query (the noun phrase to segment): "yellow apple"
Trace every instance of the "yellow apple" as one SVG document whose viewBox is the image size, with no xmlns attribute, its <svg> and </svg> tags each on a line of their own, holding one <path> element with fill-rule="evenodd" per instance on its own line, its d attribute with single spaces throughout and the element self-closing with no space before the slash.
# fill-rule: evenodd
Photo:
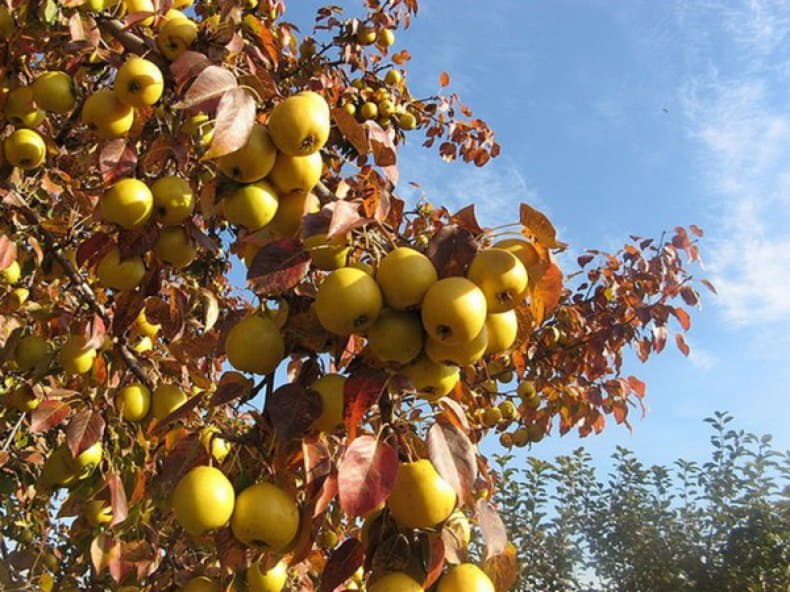
<svg viewBox="0 0 790 592">
<path fill-rule="evenodd" d="M 168 227 L 161 231 L 154 247 L 154 251 L 158 258 L 165 262 L 170 264 L 177 268 L 182 268 L 188 266 L 195 258 L 197 250 L 190 240 L 185 230 L 181 227 Z"/>
<path fill-rule="evenodd" d="M 140 109 L 154 104 L 161 98 L 164 88 L 164 80 L 161 72 L 157 65 L 150 61 L 133 55 L 119 68 L 115 79 L 114 90 L 117 97 L 128 106 Z"/>
<path fill-rule="evenodd" d="M 49 71 L 40 75 L 35 81 L 32 86 L 34 98 L 37 105 L 41 108 L 47 111 L 59 114 L 67 113 L 73 109 L 76 103 L 76 99 L 73 80 L 69 75 L 61 71 Z"/>
<path fill-rule="evenodd" d="M 26 127 L 33 128 L 38 126 L 44 121 L 45 113 L 35 104 L 33 89 L 29 86 L 23 86 L 12 90 L 7 94 L 5 105 L 5 115 L 9 122 L 18 127 Z"/>
<path fill-rule="evenodd" d="M 33 130 L 27 129 L 18 129 L 4 140 L 4 152 L 6 160 L 13 166 L 26 170 L 32 170 L 43 164 L 46 158 L 46 145 L 40 134 Z"/>
<path fill-rule="evenodd" d="M 134 110 L 119 100 L 111 89 L 104 88 L 97 91 L 86 99 L 81 112 L 82 121 L 101 139 L 112 139 L 125 136 L 131 128 L 134 122 Z"/>
</svg>

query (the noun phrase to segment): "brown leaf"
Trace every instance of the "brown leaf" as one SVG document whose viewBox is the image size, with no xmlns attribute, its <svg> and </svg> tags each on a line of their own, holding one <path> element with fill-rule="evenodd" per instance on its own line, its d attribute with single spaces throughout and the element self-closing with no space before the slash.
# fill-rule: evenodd
<svg viewBox="0 0 790 592">
<path fill-rule="evenodd" d="M 233 88 L 222 95 L 217 110 L 213 139 L 211 145 L 201 160 L 216 158 L 232 153 L 241 148 L 248 140 L 255 121 L 256 107 L 254 99 L 246 89 L 240 88 Z"/>
<path fill-rule="evenodd" d="M 348 580 L 362 564 L 364 559 L 364 549 L 361 543 L 355 538 L 348 538 L 338 547 L 333 552 L 329 558 L 323 570 L 319 592 L 332 592 L 336 588 Z"/>
<path fill-rule="evenodd" d="M 17 248 L 16 243 L 9 239 L 9 237 L 5 235 L 0 235 L 0 270 L 3 270 L 10 266 L 16 259 Z"/>
<path fill-rule="evenodd" d="M 465 276 L 468 267 L 478 250 L 478 246 L 474 239 L 474 237 L 470 231 L 457 225 L 447 225 L 435 233 L 427 247 L 426 254 L 433 263 L 440 278 L 452 276 Z"/>
<path fill-rule="evenodd" d="M 675 334 L 676 345 L 683 355 L 687 357 L 690 353 L 690 348 L 687 344 L 682 334 L 679 333 Z"/>
<path fill-rule="evenodd" d="M 214 406 L 225 404 L 239 398 L 246 398 L 251 394 L 253 386 L 253 381 L 248 379 L 238 372 L 231 371 L 223 374 L 217 387 L 210 400 L 209 405 Z"/>
<path fill-rule="evenodd" d="M 441 87 L 445 87 L 449 85 L 450 83 L 450 77 L 448 73 L 444 71 L 440 73 L 439 79 L 439 83 Z"/>
<path fill-rule="evenodd" d="M 169 495 L 180 479 L 190 470 L 197 465 L 204 464 L 208 459 L 208 454 L 201 442 L 197 433 L 192 433 L 177 442 L 168 456 L 166 456 L 158 473 L 155 485 L 158 490 L 165 494 Z"/>
<path fill-rule="evenodd" d="M 363 368 L 350 375 L 346 380 L 344 386 L 344 421 L 348 434 L 349 442 L 355 438 L 360 424 L 367 411 L 379 401 L 388 381 L 388 375 L 382 371 L 371 368 Z"/>
<path fill-rule="evenodd" d="M 309 254 L 298 239 L 292 238 L 286 238 L 265 245 L 257 252 L 248 270 L 247 279 L 252 289 L 256 294 L 268 297 L 277 296 L 293 288 L 305 277 L 309 270 L 310 260 Z"/>
<path fill-rule="evenodd" d="M 168 431 L 173 423 L 184 419 L 200 406 L 204 397 L 202 392 L 191 397 L 185 402 L 163 418 L 157 422 L 151 432 L 154 436 L 162 436 Z"/>
<path fill-rule="evenodd" d="M 77 457 L 82 452 L 103 438 L 105 423 L 101 415 L 89 409 L 85 409 L 76 414 L 69 423 L 66 429 L 66 441 L 73 457 Z"/>
<path fill-rule="evenodd" d="M 271 396 L 267 399 L 265 409 L 269 416 L 279 439 L 286 442 L 302 437 L 308 430 L 314 421 L 320 416 L 322 409 L 321 397 L 315 392 L 294 384 L 285 384 L 274 391 Z"/>
<path fill-rule="evenodd" d="M 426 591 L 441 577 L 446 560 L 446 555 L 444 542 L 441 535 L 431 534 L 427 534 L 420 538 L 423 543 L 423 564 L 425 568 L 426 575 L 421 587 Z"/>
<path fill-rule="evenodd" d="M 49 399 L 41 402 L 38 406 L 32 413 L 29 431 L 33 433 L 37 433 L 46 431 L 61 423 L 70 415 L 71 409 L 67 404 L 55 399 Z"/>
<path fill-rule="evenodd" d="M 198 52 L 187 50 L 182 53 L 170 66 L 170 70 L 177 84 L 180 85 L 196 75 L 210 65 L 211 63 L 207 56 Z"/>
<path fill-rule="evenodd" d="M 203 332 L 209 332 L 215 326 L 219 316 L 219 304 L 217 299 L 213 292 L 206 288 L 200 288 L 200 296 L 203 307 Z"/>
<path fill-rule="evenodd" d="M 102 317 L 98 314 L 94 314 L 93 318 L 87 324 L 84 331 L 84 337 L 86 338 L 86 342 L 83 348 L 83 352 L 89 349 L 98 349 L 103 345 L 107 331 L 105 323 Z"/>
<path fill-rule="evenodd" d="M 374 156 L 375 164 L 381 167 L 386 167 L 395 165 L 397 161 L 396 150 L 393 140 L 393 135 L 382 128 L 379 124 L 374 121 L 368 121 L 364 124 L 368 131 L 368 136 Z"/>
<path fill-rule="evenodd" d="M 327 231 L 327 239 L 331 239 L 338 235 L 343 235 L 353 229 L 368 223 L 369 220 L 362 217 L 359 212 L 359 203 L 343 200 L 338 200 L 330 204 L 332 215 L 329 227 Z"/>
<path fill-rule="evenodd" d="M 214 65 L 210 65 L 203 69 L 190 87 L 182 101 L 173 105 L 173 108 L 179 109 L 183 109 L 195 107 L 210 100 L 215 99 L 223 95 L 230 90 L 237 88 L 238 84 L 235 76 L 230 70 Z"/>
<path fill-rule="evenodd" d="M 276 39 L 266 24 L 250 14 L 246 14 L 243 21 L 258 38 L 272 64 L 276 69 L 279 63 L 280 51 Z"/>
<path fill-rule="evenodd" d="M 99 167 L 104 184 L 108 185 L 124 177 L 133 176 L 137 165 L 138 158 L 134 143 L 130 142 L 123 138 L 119 138 L 110 141 L 103 146 L 99 155 Z"/>
<path fill-rule="evenodd" d="M 338 478 L 340 505 L 344 513 L 354 517 L 367 515 L 387 499 L 394 485 L 399 465 L 397 453 L 393 447 L 386 443 L 380 442 L 373 436 L 363 435 L 353 440 L 343 455 L 338 468 Z"/>
<path fill-rule="evenodd" d="M 530 306 L 534 324 L 538 326 L 555 311 L 558 305 L 562 294 L 563 286 L 562 272 L 556 264 L 551 263 L 546 266 L 536 282 L 530 285 L 531 293 L 531 297 Z"/>
<path fill-rule="evenodd" d="M 359 155 L 364 155 L 369 152 L 370 147 L 364 127 L 357 121 L 355 117 L 346 112 L 341 106 L 332 110 L 332 116 L 340 132 L 353 146 Z"/>
<path fill-rule="evenodd" d="M 470 231 L 475 236 L 482 234 L 483 230 L 477 221 L 474 204 L 470 204 L 460 210 L 452 216 L 452 221 L 462 227 Z"/>
<path fill-rule="evenodd" d="M 507 534 L 505 526 L 499 514 L 487 500 L 481 498 L 477 503 L 477 509 L 478 521 L 486 547 L 486 559 L 504 553 L 507 543 Z"/>
<path fill-rule="evenodd" d="M 548 248 L 563 248 L 567 245 L 556 240 L 556 231 L 554 227 L 547 217 L 541 212 L 524 203 L 520 204 L 520 223 L 532 232 L 539 243 Z"/>
<path fill-rule="evenodd" d="M 91 266 L 98 261 L 110 250 L 116 245 L 111 236 L 103 232 L 97 232 L 81 243 L 77 249 L 76 255 L 76 259 L 78 267 L 82 267 L 86 265 Z"/>
<path fill-rule="evenodd" d="M 706 279 L 702 279 L 701 282 L 706 288 L 712 292 L 712 293 L 717 294 L 717 292 L 714 286 L 711 282 Z"/>
<path fill-rule="evenodd" d="M 428 432 L 427 441 L 430 458 L 437 471 L 454 489 L 460 500 L 467 503 L 472 500 L 474 483 L 477 477 L 477 464 L 474 446 L 466 434 L 453 424 L 441 422 L 433 425 Z"/>
<path fill-rule="evenodd" d="M 113 472 L 107 475 L 106 480 L 110 493 L 112 513 L 112 520 L 110 525 L 114 526 L 124 521 L 128 515 L 128 507 L 127 498 L 123 483 L 119 476 Z"/>
<path fill-rule="evenodd" d="M 121 571 L 120 572 L 121 556 L 121 545 L 119 541 L 113 539 L 109 534 L 101 533 L 92 540 L 90 550 L 91 559 L 96 576 L 101 574 L 105 568 L 109 568 L 111 575 L 116 582 L 120 581 Z"/>
<path fill-rule="evenodd" d="M 496 592 L 506 592 L 514 585 L 518 578 L 518 567 L 515 547 L 508 545 L 502 553 L 492 556 L 486 559 L 483 564 L 483 569 L 493 583 Z"/>
<path fill-rule="evenodd" d="M 116 335 L 122 335 L 126 330 L 136 319 L 144 307 L 145 299 L 143 295 L 137 292 L 122 292 L 116 296 L 115 308 L 112 323 L 112 333 Z"/>
</svg>

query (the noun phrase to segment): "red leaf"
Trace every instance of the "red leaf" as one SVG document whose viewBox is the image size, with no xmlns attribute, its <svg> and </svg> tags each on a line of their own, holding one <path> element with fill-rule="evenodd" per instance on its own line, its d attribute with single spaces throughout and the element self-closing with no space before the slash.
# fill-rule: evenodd
<svg viewBox="0 0 790 592">
<path fill-rule="evenodd" d="M 612 407 L 612 411 L 616 421 L 618 424 L 623 423 L 626 419 L 628 413 L 628 409 L 626 405 L 623 401 L 615 401 Z"/>
<path fill-rule="evenodd" d="M 660 353 L 664 349 L 668 335 L 667 328 L 662 326 L 657 326 L 652 329 L 653 337 L 653 347 L 656 353 Z"/>
<path fill-rule="evenodd" d="M 688 286 L 683 286 L 680 290 L 680 295 L 686 304 L 690 306 L 694 306 L 699 303 L 699 299 L 698 295 L 695 290 L 694 290 Z"/>
<path fill-rule="evenodd" d="M 98 414 L 89 409 L 85 409 L 74 416 L 69 423 L 66 429 L 66 441 L 73 457 L 77 457 L 82 452 L 94 444 L 102 439 L 105 427 L 104 419 Z"/>
<path fill-rule="evenodd" d="M 709 281 L 705 279 L 701 279 L 701 283 L 709 289 L 712 293 L 717 294 L 717 292 L 713 284 Z"/>
<path fill-rule="evenodd" d="M 233 89 L 237 88 L 238 84 L 235 76 L 230 70 L 214 65 L 210 65 L 203 69 L 190 87 L 183 100 L 172 107 L 177 108 L 189 108 L 197 106 L 209 100 L 218 98 Z"/>
<path fill-rule="evenodd" d="M 448 73 L 444 71 L 440 73 L 439 79 L 439 83 L 441 87 L 445 87 L 449 85 L 450 81 L 450 77 Z"/>
<path fill-rule="evenodd" d="M 436 423 L 428 431 L 427 441 L 430 458 L 437 471 L 454 489 L 460 500 L 467 501 L 472 500 L 472 489 L 477 476 L 477 464 L 474 446 L 465 433 L 451 423 Z"/>
<path fill-rule="evenodd" d="M 369 409 L 378 402 L 387 384 L 388 375 L 381 371 L 370 368 L 363 368 L 347 378 L 344 385 L 344 421 L 348 434 L 349 442 L 355 438 L 361 421 Z"/>
<path fill-rule="evenodd" d="M 362 565 L 364 558 L 364 549 L 361 543 L 355 538 L 348 538 L 339 547 L 335 549 L 324 567 L 319 592 L 331 592 L 351 577 L 358 568 Z"/>
<path fill-rule="evenodd" d="M 687 344 L 682 334 L 678 333 L 675 336 L 676 344 L 678 348 L 683 354 L 686 358 L 690 352 L 690 348 Z"/>
<path fill-rule="evenodd" d="M 17 248 L 16 243 L 11 240 L 5 235 L 0 235 L 0 270 L 3 270 L 10 266 L 16 259 Z"/>
<path fill-rule="evenodd" d="M 202 393 L 193 396 L 169 414 L 157 422 L 151 432 L 154 436 L 161 436 L 165 434 L 173 423 L 184 419 L 194 411 L 198 407 L 202 404 L 203 397 Z"/>
<path fill-rule="evenodd" d="M 441 535 L 430 534 L 424 539 L 426 543 L 424 550 L 424 559 L 423 563 L 426 567 L 426 575 L 422 587 L 424 590 L 428 590 L 441 576 L 446 560 L 445 546 Z"/>
<path fill-rule="evenodd" d="M 247 25 L 258 38 L 272 64 L 276 68 L 278 66 L 280 53 L 276 39 L 266 24 L 252 15 L 249 14 L 244 17 L 244 24 Z"/>
<path fill-rule="evenodd" d="M 327 240 L 339 235 L 343 235 L 355 228 L 368 223 L 368 219 L 362 218 L 359 213 L 359 203 L 343 200 L 339 200 L 330 204 L 332 215 L 329 227 L 327 233 Z"/>
<path fill-rule="evenodd" d="M 341 509 L 349 516 L 362 516 L 371 512 L 380 504 L 384 502 L 392 491 L 399 466 L 397 453 L 389 444 L 377 441 L 373 436 L 364 435 L 353 440 L 343 455 L 338 468 L 338 485 Z"/>
<path fill-rule="evenodd" d="M 690 330 L 691 324 L 691 318 L 687 311 L 680 307 L 676 307 L 671 309 L 672 312 L 677 319 L 682 328 L 686 331 Z"/>
<path fill-rule="evenodd" d="M 211 64 L 210 60 L 203 54 L 191 50 L 187 50 L 180 55 L 179 58 L 170 65 L 170 70 L 177 84 L 180 85 L 197 74 Z"/>
<path fill-rule="evenodd" d="M 91 266 L 98 261 L 111 249 L 115 246 L 112 238 L 107 234 L 103 232 L 97 232 L 81 243 L 77 249 L 76 255 L 76 259 L 78 267 L 82 267 L 86 265 Z"/>
<path fill-rule="evenodd" d="M 110 491 L 112 514 L 111 526 L 117 525 L 125 520 L 128 515 L 128 509 L 127 498 L 123 483 L 118 475 L 113 472 L 107 476 L 106 481 Z"/>
<path fill-rule="evenodd" d="M 121 542 L 114 540 L 109 534 L 101 533 L 91 541 L 90 552 L 92 563 L 97 576 L 101 574 L 105 568 L 109 568 L 110 574 L 117 583 L 121 578 Z"/>
<path fill-rule="evenodd" d="M 535 283 L 531 284 L 531 296 L 530 306 L 535 325 L 539 325 L 555 311 L 559 303 L 562 293 L 563 286 L 562 283 L 563 277 L 560 269 L 555 263 L 550 263 L 545 268 L 543 272 Z"/>
<path fill-rule="evenodd" d="M 340 132 L 353 146 L 359 155 L 364 155 L 369 152 L 370 147 L 364 127 L 357 121 L 355 117 L 346 112 L 341 106 L 332 110 L 332 116 Z"/>
<path fill-rule="evenodd" d="M 29 431 L 35 433 L 46 431 L 59 424 L 63 421 L 70 415 L 71 409 L 67 404 L 55 399 L 49 399 L 41 402 L 38 406 L 32 413 Z"/>
<path fill-rule="evenodd" d="M 89 348 L 98 349 L 103 344 L 107 331 L 104 321 L 98 314 L 95 314 L 91 320 L 87 325 L 84 332 L 86 339 L 84 350 L 91 349 Z"/>
<path fill-rule="evenodd" d="M 379 166 L 384 167 L 395 165 L 397 161 L 396 150 L 393 140 L 393 134 L 385 130 L 377 123 L 373 121 L 368 121 L 364 124 L 368 131 L 368 135 L 374 156 L 375 164 Z"/>
<path fill-rule="evenodd" d="M 123 292 L 116 296 L 114 315 L 112 321 L 112 332 L 116 335 L 121 335 L 136 319 L 144 307 L 145 299 L 143 295 L 137 292 Z"/>
<path fill-rule="evenodd" d="M 121 178 L 133 175 L 137 164 L 137 152 L 133 143 L 129 142 L 122 138 L 118 138 L 110 141 L 103 146 L 99 155 L 99 168 L 102 175 L 103 182 L 107 185 L 112 183 Z"/>
<path fill-rule="evenodd" d="M 440 278 L 452 276 L 465 276 L 468 267 L 478 250 L 478 246 L 472 233 L 468 230 L 457 225 L 447 225 L 435 233 L 427 247 L 426 254 L 433 263 Z"/>
<path fill-rule="evenodd" d="M 310 256 L 298 239 L 286 238 L 265 245 L 257 252 L 248 270 L 247 279 L 253 290 L 259 295 L 268 297 L 277 296 L 295 287 L 306 275 L 309 270 Z"/>
<path fill-rule="evenodd" d="M 486 547 L 486 558 L 490 558 L 504 552 L 507 544 L 507 534 L 505 526 L 498 512 L 492 507 L 488 501 L 484 499 L 480 499 L 477 503 L 478 522 L 481 530 Z"/>
<path fill-rule="evenodd" d="M 626 379 L 629 386 L 635 394 L 641 398 L 645 396 L 646 392 L 646 384 L 635 376 L 630 376 Z"/>
<path fill-rule="evenodd" d="M 223 374 L 218 385 L 209 402 L 209 406 L 216 406 L 228 403 L 239 398 L 246 398 L 251 394 L 253 386 L 253 381 L 246 378 L 240 373 L 231 371 Z"/>
<path fill-rule="evenodd" d="M 689 228 L 693 234 L 699 237 L 703 237 L 704 235 L 703 229 L 698 226 L 693 224 L 689 226 Z"/>
<path fill-rule="evenodd" d="M 208 454 L 201 442 L 197 433 L 192 433 L 177 442 L 170 453 L 163 461 L 161 469 L 157 472 L 156 488 L 164 494 L 169 495 L 180 479 L 195 466 L 206 463 L 208 459 Z"/>
<path fill-rule="evenodd" d="M 200 160 L 216 158 L 232 153 L 244 146 L 248 140 L 255 121 L 256 107 L 254 99 L 245 88 L 233 88 L 222 95 L 217 110 L 213 139 L 210 147 Z"/>
<path fill-rule="evenodd" d="M 279 439 L 285 442 L 301 437 L 306 433 L 314 421 L 320 416 L 322 408 L 321 398 L 315 391 L 309 390 L 295 384 L 285 384 L 274 391 L 271 396 L 267 399 L 265 409 L 269 416 Z"/>
</svg>

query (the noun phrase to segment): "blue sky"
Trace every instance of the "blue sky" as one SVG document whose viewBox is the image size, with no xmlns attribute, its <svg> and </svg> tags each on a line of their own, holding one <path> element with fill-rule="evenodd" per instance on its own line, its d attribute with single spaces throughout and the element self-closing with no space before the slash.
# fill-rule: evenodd
<svg viewBox="0 0 790 592">
<path fill-rule="evenodd" d="M 617 444 L 634 449 L 645 461 L 667 463 L 680 456 L 697 457 L 708 452 L 708 432 L 701 420 L 717 409 L 733 412 L 740 428 L 773 435 L 778 448 L 790 449 L 786 418 L 790 405 L 790 173 L 790 2 L 782 0 L 627 1 L 579 0 L 488 0 L 427 0 L 409 31 L 399 34 L 395 49 L 408 48 L 414 58 L 408 69 L 412 94 L 425 97 L 438 91 L 438 74 L 444 69 L 452 75 L 451 89 L 496 129 L 503 155 L 482 170 L 465 164 L 446 164 L 419 147 L 418 136 L 401 155 L 401 190 L 408 195 L 406 180 L 419 182 L 432 201 L 457 207 L 476 202 L 480 220 L 487 225 L 515 221 L 520 200 L 545 210 L 574 249 L 619 247 L 628 234 L 657 237 L 663 229 L 696 223 L 707 231 L 702 245 L 705 268 L 696 274 L 713 280 L 720 296 L 704 293 L 703 309 L 694 313 L 689 360 L 671 347 L 644 366 L 634 361 L 628 369 L 648 381 L 648 414 L 643 421 L 634 416 L 634 434 L 612 423 L 603 435 L 583 439 L 553 435 L 530 452 L 543 457 L 568 451 L 582 443 L 602 462 Z M 288 17 L 306 30 L 315 1 L 290 2 Z"/>
</svg>

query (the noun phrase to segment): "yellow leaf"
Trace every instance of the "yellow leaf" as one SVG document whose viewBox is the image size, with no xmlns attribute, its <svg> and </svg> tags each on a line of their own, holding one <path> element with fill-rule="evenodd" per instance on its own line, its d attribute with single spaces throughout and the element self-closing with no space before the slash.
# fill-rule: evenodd
<svg viewBox="0 0 790 592">
<path fill-rule="evenodd" d="M 547 248 L 559 248 L 564 249 L 567 245 L 556 240 L 556 231 L 553 225 L 547 217 L 541 212 L 524 203 L 520 204 L 520 223 L 532 232 L 538 242 Z"/>
</svg>

